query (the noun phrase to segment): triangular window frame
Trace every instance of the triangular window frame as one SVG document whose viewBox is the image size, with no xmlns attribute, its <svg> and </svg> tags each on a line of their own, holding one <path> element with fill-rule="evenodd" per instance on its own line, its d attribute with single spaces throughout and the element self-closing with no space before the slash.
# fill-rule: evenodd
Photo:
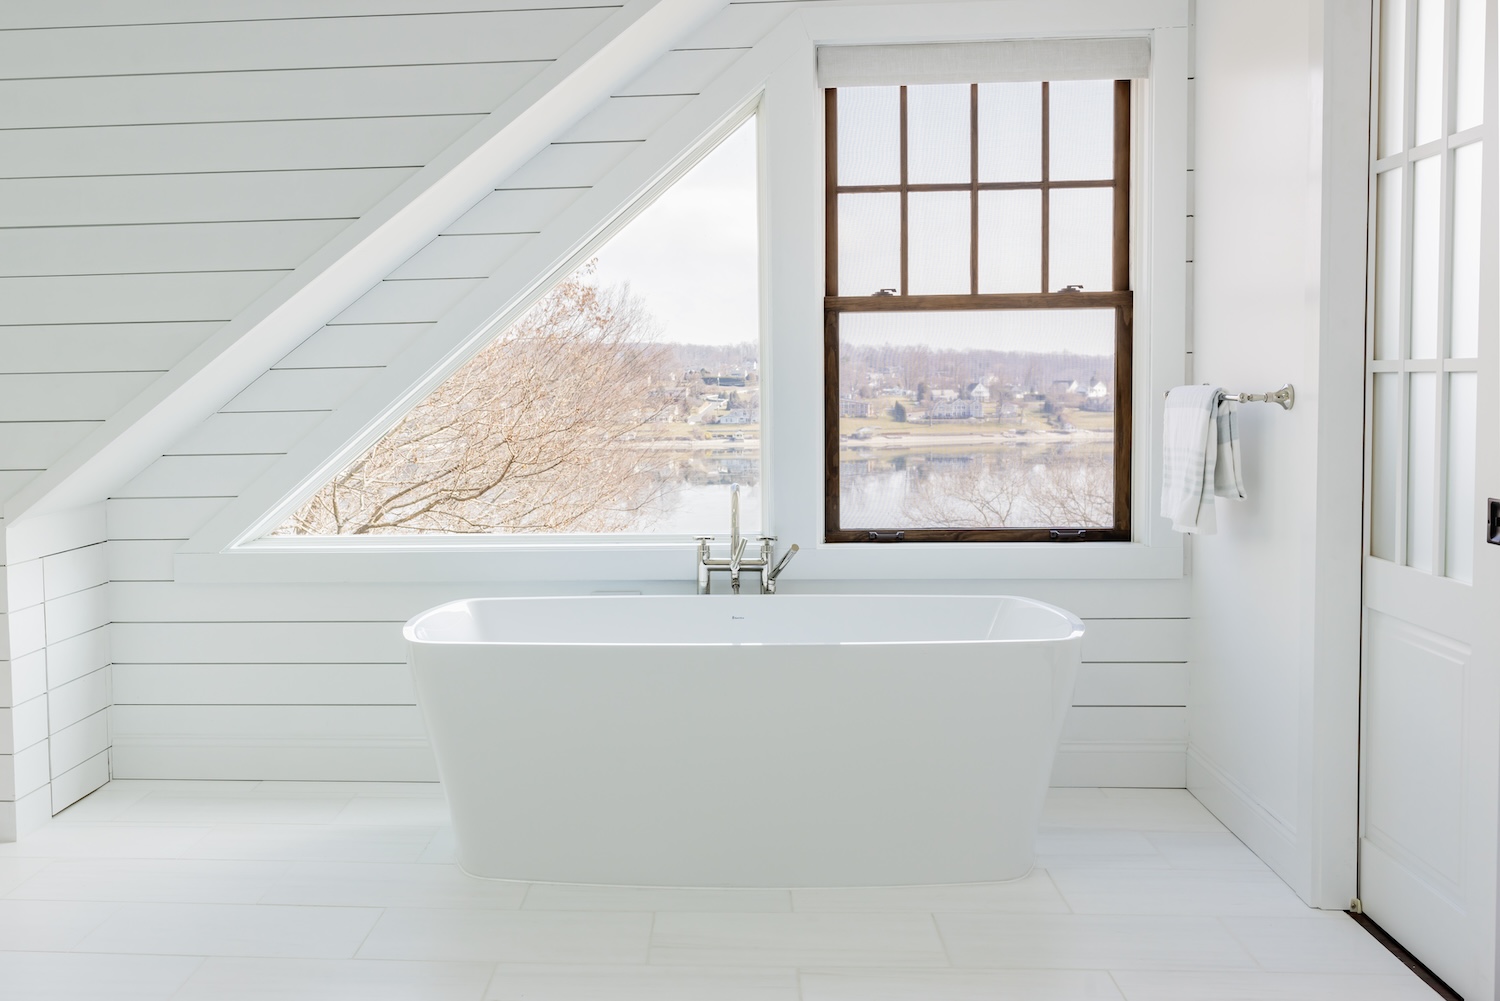
<svg viewBox="0 0 1500 1001">
<path fill-rule="evenodd" d="M 236 532 L 227 545 L 215 545 L 203 537 L 217 526 L 211 521 L 185 551 L 296 550 L 366 548 L 437 549 L 482 546 L 574 546 L 593 543 L 632 544 L 675 543 L 692 537 L 658 533 L 567 533 L 360 535 L 271 535 L 307 500 L 389 432 L 414 408 L 562 282 L 568 279 L 617 234 L 648 209 L 689 172 L 748 121 L 756 128 L 757 221 L 760 234 L 756 271 L 761 303 L 758 337 L 763 353 L 766 339 L 766 210 L 763 96 L 758 89 L 752 97 L 696 135 L 695 140 L 677 145 L 678 153 L 647 182 L 614 206 L 612 213 L 548 267 L 544 266 L 520 291 L 489 312 L 417 380 L 409 382 L 371 417 L 305 474 L 272 505 L 258 504 L 260 515 Z M 386 368 L 397 369 L 445 326 L 457 307 Z M 570 212 L 583 210 L 587 195 L 549 226 L 560 224 Z M 613 180 L 614 171 L 590 190 L 591 195 Z M 538 237 L 534 237 L 515 257 L 523 258 Z M 482 286 L 469 298 L 482 297 L 486 289 Z M 629 158 L 616 171 L 631 165 Z"/>
</svg>

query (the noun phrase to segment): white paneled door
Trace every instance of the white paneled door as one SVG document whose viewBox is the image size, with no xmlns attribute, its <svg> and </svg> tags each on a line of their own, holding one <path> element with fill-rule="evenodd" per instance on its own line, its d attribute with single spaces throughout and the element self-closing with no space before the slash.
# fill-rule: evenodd
<svg viewBox="0 0 1500 1001">
<path fill-rule="evenodd" d="M 1367 367 L 1367 538 L 1362 705 L 1360 896 L 1365 912 L 1467 999 L 1492 998 L 1495 988 L 1497 785 L 1500 781 L 1500 546 L 1487 545 L 1487 497 L 1500 495 L 1500 413 L 1497 409 L 1495 91 L 1495 0 L 1380 0 L 1376 44 L 1377 85 L 1372 137 L 1370 298 Z"/>
</svg>

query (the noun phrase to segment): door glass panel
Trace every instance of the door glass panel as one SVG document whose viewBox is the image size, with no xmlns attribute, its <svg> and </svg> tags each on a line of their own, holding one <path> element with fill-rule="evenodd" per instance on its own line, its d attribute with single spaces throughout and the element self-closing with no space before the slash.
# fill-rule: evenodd
<svg viewBox="0 0 1500 1001">
<path fill-rule="evenodd" d="M 1375 334 L 1374 357 L 1378 359 L 1395 359 L 1400 357 L 1401 249 L 1401 224 L 1402 170 L 1398 167 L 1377 176 L 1377 237 L 1375 275 Z"/>
<path fill-rule="evenodd" d="M 1446 576 L 1466 582 L 1472 582 L 1474 553 L 1474 506 L 1477 421 L 1477 399 L 1478 373 L 1460 372 L 1449 375 L 1448 452 L 1446 531 Z"/>
<path fill-rule="evenodd" d="M 900 194 L 845 193 L 838 196 L 838 292 L 842 295 L 872 295 L 883 289 L 900 289 Z"/>
<path fill-rule="evenodd" d="M 1403 150 L 1403 119 L 1404 103 L 1402 99 L 1405 53 L 1406 0 L 1382 0 L 1380 7 L 1380 55 L 1379 132 L 1378 155 L 1384 157 Z"/>
<path fill-rule="evenodd" d="M 1419 372 L 1410 374 L 1410 392 L 1408 426 L 1407 509 L 1406 531 L 1407 565 L 1426 572 L 1433 572 L 1435 514 L 1437 429 L 1436 372 Z"/>
<path fill-rule="evenodd" d="M 970 85 L 934 85 L 930 86 L 911 86 L 907 88 L 908 156 L 908 182 L 914 184 L 968 182 L 971 176 L 970 153 Z"/>
<path fill-rule="evenodd" d="M 1445 0 L 1417 0 L 1416 47 L 1414 137 L 1414 146 L 1442 137 L 1443 132 L 1442 109 L 1442 95 L 1444 52 L 1444 16 Z"/>
<path fill-rule="evenodd" d="M 1049 241 L 1049 291 L 1056 291 L 1070 285 L 1081 285 L 1085 291 L 1109 290 L 1112 286 L 1112 249 L 1113 190 L 1109 187 L 1050 190 Z"/>
<path fill-rule="evenodd" d="M 837 161 L 838 180 L 841 185 L 896 184 L 900 179 L 900 144 L 899 87 L 852 87 L 837 89 Z"/>
<path fill-rule="evenodd" d="M 1459 0 L 1456 43 L 1455 130 L 1463 130 L 1480 124 L 1483 119 L 1483 91 L 1486 0 Z"/>
<path fill-rule="evenodd" d="M 1056 81 L 1049 84 L 1049 121 L 1050 179 L 1055 180 L 1100 180 L 1113 178 L 1114 81 Z"/>
<path fill-rule="evenodd" d="M 970 253 L 971 237 L 970 192 L 911 192 L 908 203 L 908 273 L 910 294 L 961 294 L 970 292 Z"/>
<path fill-rule="evenodd" d="M 984 293 L 1041 292 L 1041 191 L 980 191 L 979 199 L 979 292 Z"/>
<path fill-rule="evenodd" d="M 1400 481 L 1401 403 L 1399 373 L 1379 373 L 1374 376 L 1373 397 L 1370 555 L 1381 559 L 1392 560 L 1396 559 L 1397 518 Z"/>
<path fill-rule="evenodd" d="M 978 166 L 980 182 L 1025 182 L 1041 180 L 1041 83 L 992 83 L 980 85 L 978 98 L 979 132 Z"/>
<path fill-rule="evenodd" d="M 1478 142 L 1456 149 L 1453 159 L 1454 167 L 1451 281 L 1451 358 L 1470 358 L 1478 356 L 1480 224 L 1482 147 Z"/>
<path fill-rule="evenodd" d="M 1416 162 L 1413 171 L 1413 193 L 1411 271 L 1411 338 L 1410 357 L 1420 359 L 1438 358 L 1441 206 L 1441 156 L 1432 156 Z"/>
</svg>

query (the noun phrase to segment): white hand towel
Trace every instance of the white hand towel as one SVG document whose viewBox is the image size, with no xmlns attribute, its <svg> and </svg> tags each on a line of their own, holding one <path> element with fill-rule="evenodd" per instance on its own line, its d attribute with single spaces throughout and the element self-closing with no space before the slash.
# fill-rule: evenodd
<svg viewBox="0 0 1500 1001">
<path fill-rule="evenodd" d="M 1217 455 L 1213 474 L 1214 493 L 1219 496 L 1242 501 L 1246 496 L 1241 468 L 1237 419 L 1238 402 L 1221 400 L 1216 410 L 1217 438 Z"/>
<path fill-rule="evenodd" d="M 1170 519 L 1175 530 L 1186 533 L 1212 534 L 1216 528 L 1213 499 L 1219 449 L 1217 411 L 1223 392 L 1221 388 L 1205 386 L 1180 386 L 1168 392 L 1164 416 L 1163 484 L 1161 514 Z"/>
</svg>

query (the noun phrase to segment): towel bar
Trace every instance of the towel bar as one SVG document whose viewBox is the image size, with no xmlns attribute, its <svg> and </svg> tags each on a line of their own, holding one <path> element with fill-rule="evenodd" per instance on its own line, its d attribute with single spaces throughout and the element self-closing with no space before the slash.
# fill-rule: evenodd
<svg viewBox="0 0 1500 1001">
<path fill-rule="evenodd" d="M 1227 401 L 1238 402 L 1259 402 L 1279 404 L 1284 410 L 1290 410 L 1295 404 L 1295 391 L 1293 385 L 1288 383 L 1276 390 L 1263 393 L 1225 393 L 1223 398 Z"/>
</svg>

